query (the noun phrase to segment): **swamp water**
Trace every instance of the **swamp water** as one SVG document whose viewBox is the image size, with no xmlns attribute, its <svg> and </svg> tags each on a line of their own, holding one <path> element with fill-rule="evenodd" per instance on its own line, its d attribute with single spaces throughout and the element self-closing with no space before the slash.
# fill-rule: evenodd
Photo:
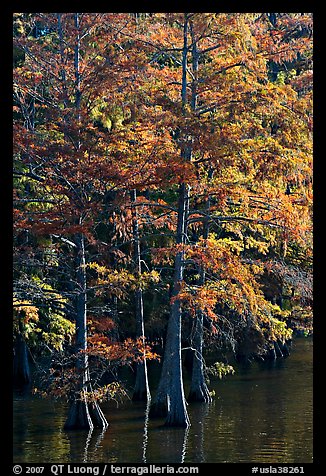
<svg viewBox="0 0 326 476">
<path fill-rule="evenodd" d="M 191 426 L 188 430 L 162 428 L 163 420 L 154 419 L 145 424 L 145 409 L 143 404 L 130 402 L 117 406 L 111 403 L 101 406 L 110 424 L 106 432 L 95 430 L 91 433 L 81 431 L 65 432 L 63 426 L 67 413 L 67 404 L 14 394 L 13 436 L 14 463 L 81 463 L 85 462 L 120 463 L 240 463 L 312 463 L 313 375 L 313 338 L 299 338 L 294 340 L 290 357 L 279 361 L 235 366 L 236 373 L 221 380 L 212 380 L 209 387 L 216 395 L 212 404 L 192 404 L 188 406 Z M 185 383 L 187 391 L 187 377 Z"/>
</svg>

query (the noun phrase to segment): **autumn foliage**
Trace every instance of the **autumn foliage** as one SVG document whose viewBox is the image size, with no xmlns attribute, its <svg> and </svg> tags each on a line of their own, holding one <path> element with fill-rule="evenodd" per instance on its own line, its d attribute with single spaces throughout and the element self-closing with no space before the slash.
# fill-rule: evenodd
<svg viewBox="0 0 326 476">
<path fill-rule="evenodd" d="M 118 368 L 148 359 L 158 359 L 164 352 L 152 343 L 165 336 L 170 309 L 177 303 L 180 307 L 182 341 L 188 344 L 198 312 L 203 320 L 203 339 L 208 348 L 217 352 L 231 352 L 238 358 L 272 358 L 291 340 L 293 333 L 311 333 L 312 276 L 312 14 L 286 13 L 137 13 L 18 13 L 14 15 L 14 122 L 14 279 L 15 335 L 21 334 L 36 354 L 54 352 L 47 388 L 54 396 L 71 395 L 78 386 L 78 360 L 83 352 L 94 384 L 84 395 L 85 400 L 113 398 L 118 390 Z M 74 352 L 74 328 L 83 298 L 87 335 L 83 351 Z M 134 310 L 140 291 L 144 299 L 145 337 L 137 335 Z M 135 266 L 134 243 L 138 245 L 140 269 Z M 175 279 L 178 259 L 183 279 Z M 105 383 L 109 371 L 112 382 Z"/>
</svg>

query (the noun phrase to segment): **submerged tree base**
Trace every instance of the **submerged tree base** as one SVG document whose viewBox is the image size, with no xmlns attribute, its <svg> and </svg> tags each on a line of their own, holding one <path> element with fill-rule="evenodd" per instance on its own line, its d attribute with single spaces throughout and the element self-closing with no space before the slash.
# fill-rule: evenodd
<svg viewBox="0 0 326 476">
<path fill-rule="evenodd" d="M 88 403 L 88 402 L 81 400 L 75 400 L 72 404 L 69 410 L 68 416 L 66 422 L 64 426 L 64 430 L 92 430 L 94 427 L 104 429 L 108 427 L 109 425 L 102 411 L 97 403 L 95 402 Z"/>
<path fill-rule="evenodd" d="M 22 335 L 18 334 L 16 340 L 15 352 L 13 366 L 13 382 L 15 386 L 20 387 L 25 387 L 31 383 L 31 379 L 30 368 L 28 358 L 28 353 L 27 346 L 25 340 Z"/>
<path fill-rule="evenodd" d="M 31 382 L 30 374 L 28 370 L 21 369 L 21 370 L 15 372 L 13 376 L 13 384 L 16 388 L 23 389 L 29 386 Z"/>
<path fill-rule="evenodd" d="M 185 428 L 189 428 L 190 426 L 190 422 L 188 421 L 180 420 L 172 418 L 168 418 L 164 424 L 165 427 L 174 427 Z"/>
<path fill-rule="evenodd" d="M 210 394 L 206 384 L 204 383 L 194 388 L 190 389 L 189 395 L 187 399 L 188 402 L 195 402 L 210 403 L 212 402 L 212 398 Z"/>
<path fill-rule="evenodd" d="M 139 391 L 134 391 L 132 398 L 132 401 L 139 402 L 149 402 L 150 400 L 150 396 L 149 398 L 148 394 L 146 390 L 137 390 Z"/>
<path fill-rule="evenodd" d="M 132 400 L 134 401 L 151 402 L 151 397 L 148 384 L 147 371 L 146 363 L 142 362 L 137 364 L 136 371 L 136 380 L 134 390 L 132 397 Z"/>
<path fill-rule="evenodd" d="M 164 426 L 169 427 L 175 427 L 186 428 L 190 427 L 190 421 L 188 415 L 181 410 L 182 411 L 176 411 L 178 410 L 173 411 L 169 410 Z"/>
<path fill-rule="evenodd" d="M 159 418 L 166 417 L 168 413 L 168 409 L 166 401 L 156 401 L 151 404 L 149 411 L 149 417 L 152 418 Z"/>
</svg>

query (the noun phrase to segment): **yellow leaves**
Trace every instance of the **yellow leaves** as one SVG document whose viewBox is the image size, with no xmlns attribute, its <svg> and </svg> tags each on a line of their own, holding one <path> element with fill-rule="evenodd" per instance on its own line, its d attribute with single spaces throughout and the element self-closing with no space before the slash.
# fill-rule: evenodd
<svg viewBox="0 0 326 476">
<path fill-rule="evenodd" d="M 215 362 L 214 364 L 206 368 L 208 375 L 211 375 L 219 378 L 220 379 L 229 374 L 233 374 L 235 373 L 235 369 L 231 365 L 222 363 L 223 362 Z"/>
<path fill-rule="evenodd" d="M 29 321 L 38 322 L 39 318 L 39 311 L 37 307 L 33 305 L 31 301 L 27 300 L 20 300 L 16 298 L 13 299 L 14 313 L 14 317 L 19 318 L 23 317 L 23 321 L 24 323 L 28 323 Z"/>
<path fill-rule="evenodd" d="M 128 397 L 127 393 L 121 383 L 117 382 L 113 382 L 111 383 L 95 389 L 95 390 L 83 392 L 81 396 L 82 399 L 88 402 L 94 402 L 96 401 L 101 402 L 105 401 L 112 400 L 118 401 Z"/>
<path fill-rule="evenodd" d="M 263 328 L 263 333 L 266 335 L 269 340 L 276 342 L 276 341 L 280 341 L 283 343 L 287 340 L 291 339 L 293 333 L 292 329 L 288 328 L 285 322 L 279 320 L 273 317 L 270 317 L 269 319 L 267 328 Z"/>
<path fill-rule="evenodd" d="M 270 242 L 266 241 L 257 240 L 251 236 L 249 236 L 245 238 L 245 247 L 248 249 L 253 248 L 251 249 L 255 249 L 261 254 L 265 255 L 268 253 L 270 246 Z"/>
<path fill-rule="evenodd" d="M 159 272 L 153 270 L 149 272 L 142 273 L 141 278 L 144 284 L 149 282 L 158 283 L 160 280 L 160 276 Z"/>
<path fill-rule="evenodd" d="M 263 264 L 251 263 L 250 264 L 250 268 L 252 272 L 256 277 L 264 272 L 264 268 Z"/>
<path fill-rule="evenodd" d="M 209 246 L 215 245 L 215 247 L 217 242 L 221 248 L 222 249 L 227 249 L 236 254 L 236 255 L 240 255 L 244 248 L 243 242 L 241 242 L 237 240 L 233 240 L 229 238 L 224 238 L 217 241 L 215 239 L 214 242 L 209 242 Z"/>
<path fill-rule="evenodd" d="M 144 289 L 152 283 L 157 283 L 160 279 L 159 273 L 155 270 L 143 272 L 139 277 L 124 269 L 119 270 L 108 268 L 95 262 L 91 262 L 85 266 L 91 270 L 95 270 L 98 276 L 94 284 L 99 287 L 96 291 L 97 296 L 104 294 L 114 295 L 120 298 L 124 297 L 128 290 Z"/>
<path fill-rule="evenodd" d="M 108 272 L 108 268 L 104 266 L 102 266 L 95 262 L 90 262 L 87 264 L 87 268 L 95 270 L 99 275 L 103 275 L 107 273 Z"/>
<path fill-rule="evenodd" d="M 233 260 L 235 255 L 240 255 L 244 248 L 243 242 L 238 240 L 233 240 L 230 238 L 217 239 L 214 234 L 210 234 L 207 240 L 200 238 L 197 245 L 187 248 L 187 257 L 191 258 L 200 264 L 213 271 L 221 271 L 228 264 L 230 265 Z"/>
<path fill-rule="evenodd" d="M 62 350 L 65 343 L 71 343 L 73 337 L 75 333 L 76 329 L 75 323 L 72 322 L 63 316 L 55 313 L 50 313 L 48 327 L 47 325 L 48 332 L 41 330 L 41 337 L 47 344 L 49 346 L 58 351 Z"/>
</svg>

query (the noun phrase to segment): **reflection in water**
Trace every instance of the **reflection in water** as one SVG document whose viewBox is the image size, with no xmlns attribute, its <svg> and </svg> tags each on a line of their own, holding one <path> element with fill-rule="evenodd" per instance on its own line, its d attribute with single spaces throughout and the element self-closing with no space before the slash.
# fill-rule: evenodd
<svg viewBox="0 0 326 476">
<path fill-rule="evenodd" d="M 146 457 L 146 453 L 148 441 L 148 429 L 149 417 L 150 405 L 151 403 L 149 399 L 146 406 L 144 425 L 143 442 L 143 449 L 142 458 L 142 462 L 146 463 L 147 462 Z"/>
<path fill-rule="evenodd" d="M 85 464 L 88 460 L 88 448 L 92 437 L 93 429 L 91 429 L 88 434 L 87 437 L 84 452 L 83 461 Z"/>
<path fill-rule="evenodd" d="M 162 423 L 158 426 L 153 428 L 149 433 L 147 463 L 160 463 L 164 464 L 173 463 L 182 463 L 186 462 L 188 437 L 189 433 L 189 429 L 179 428 L 164 427 Z"/>
<path fill-rule="evenodd" d="M 18 463 L 30 462 L 37 463 L 104 462 L 109 463 L 172 463 L 249 462 L 272 463 L 303 463 L 312 461 L 312 339 L 298 339 L 294 344 L 291 356 L 272 365 L 256 363 L 246 367 L 239 366 L 234 376 L 211 382 L 211 389 L 215 391 L 216 397 L 212 404 L 192 404 L 188 406 L 191 426 L 188 430 L 163 427 L 164 419 L 148 419 L 148 411 L 142 403 L 130 402 L 117 408 L 110 404 L 103 407 L 111 426 L 105 431 L 94 430 L 90 433 L 82 431 L 66 432 L 62 430 L 65 421 L 67 409 L 66 404 L 38 399 L 16 394 L 14 402 L 14 460 Z"/>
<path fill-rule="evenodd" d="M 108 429 L 98 430 L 93 429 L 88 432 L 84 431 L 71 431 L 65 432 L 66 437 L 69 442 L 70 450 L 70 454 L 72 458 L 76 455 L 76 461 L 85 463 L 96 460 L 96 455 L 100 453 L 101 443 L 107 430 Z M 83 448 L 83 452 L 81 460 L 79 459 L 80 449 Z"/>
<path fill-rule="evenodd" d="M 195 456 L 194 462 L 203 463 L 206 461 L 205 454 L 205 427 L 204 423 L 210 411 L 214 411 L 215 402 L 214 401 L 211 403 L 207 403 L 203 404 L 199 403 L 194 403 L 192 406 L 192 411 L 196 416 L 196 418 L 192 420 L 191 432 L 192 436 L 191 440 L 192 446 L 190 449 Z M 209 438 L 209 435 L 206 436 Z"/>
<path fill-rule="evenodd" d="M 182 450 L 181 454 L 181 458 L 180 463 L 184 463 L 185 461 L 186 454 L 187 448 L 188 437 L 190 429 L 188 426 L 184 431 L 184 436 Z"/>
<path fill-rule="evenodd" d="M 142 463 L 172 463 L 184 463 L 187 451 L 187 445 L 189 429 L 164 427 L 162 420 L 155 420 L 159 423 L 154 428 L 149 431 L 149 425 L 153 426 L 153 423 L 149 419 L 150 402 L 146 407 L 144 423 L 142 453 Z M 156 459 L 149 458 L 147 452 L 151 455 L 153 451 L 156 452 Z"/>
</svg>

